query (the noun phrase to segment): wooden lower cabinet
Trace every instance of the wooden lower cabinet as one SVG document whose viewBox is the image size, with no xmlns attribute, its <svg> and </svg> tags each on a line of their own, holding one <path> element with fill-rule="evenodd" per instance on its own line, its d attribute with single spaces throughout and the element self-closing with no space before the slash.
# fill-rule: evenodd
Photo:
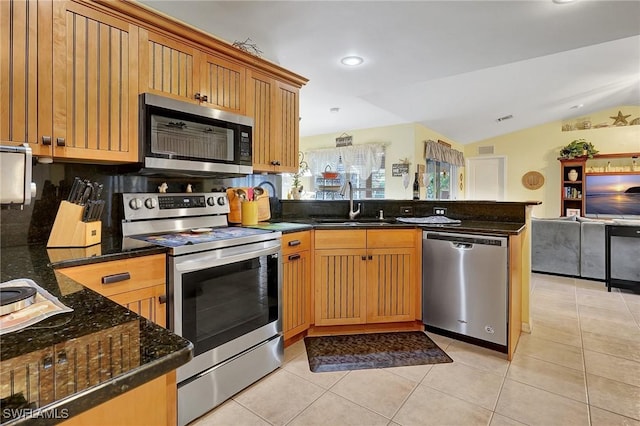
<svg viewBox="0 0 640 426">
<path fill-rule="evenodd" d="M 311 313 L 311 295 L 312 291 L 311 278 L 310 230 L 283 235 L 282 239 L 283 251 L 283 329 L 285 341 L 306 331 L 312 322 Z"/>
<path fill-rule="evenodd" d="M 315 304 L 315 326 L 326 326 L 414 321 L 417 317 L 416 304 L 418 277 L 416 262 L 417 252 L 416 245 L 418 241 L 415 229 L 388 230 L 316 230 L 314 270 Z"/>
<path fill-rule="evenodd" d="M 177 424 L 177 394 L 176 375 L 174 371 L 144 384 L 93 408 L 69 419 L 61 424 L 65 426 L 107 426 L 116 425 L 120 426 L 151 425 L 164 425 L 171 426 Z"/>
<path fill-rule="evenodd" d="M 166 256 L 162 254 L 153 255 L 91 264 L 59 269 L 57 271 L 65 275 L 137 313 L 161 326 L 166 327 Z M 106 283 L 110 278 L 117 281 Z"/>
</svg>

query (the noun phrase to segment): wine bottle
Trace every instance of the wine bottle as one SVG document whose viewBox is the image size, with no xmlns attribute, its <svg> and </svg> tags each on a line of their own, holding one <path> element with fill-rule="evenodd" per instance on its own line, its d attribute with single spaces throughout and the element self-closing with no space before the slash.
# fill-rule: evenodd
<svg viewBox="0 0 640 426">
<path fill-rule="evenodd" d="M 419 180 L 419 175 L 416 171 L 415 176 L 415 177 L 413 185 L 413 199 L 415 200 L 419 200 L 420 196 L 419 183 L 418 178 Z"/>
</svg>

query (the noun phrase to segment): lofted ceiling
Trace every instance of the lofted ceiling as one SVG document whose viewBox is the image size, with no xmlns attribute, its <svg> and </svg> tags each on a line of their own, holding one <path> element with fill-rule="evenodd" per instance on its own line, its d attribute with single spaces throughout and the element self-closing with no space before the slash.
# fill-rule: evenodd
<svg viewBox="0 0 640 426">
<path fill-rule="evenodd" d="M 516 1 L 221 1 L 143 0 L 143 4 L 180 20 L 229 42 L 250 40 L 263 52 L 261 56 L 311 80 L 300 92 L 300 134 L 307 136 L 413 122 L 419 123 L 460 144 L 467 144 L 552 121 L 568 119 L 623 105 L 640 105 L 640 1 L 581 0 L 566 4 L 556 4 L 550 0 Z M 364 57 L 364 65 L 352 68 L 342 65 L 339 60 L 348 54 Z M 508 115 L 514 118 L 498 122 L 498 118 Z M 333 108 L 340 108 L 338 113 L 329 112 Z"/>
</svg>

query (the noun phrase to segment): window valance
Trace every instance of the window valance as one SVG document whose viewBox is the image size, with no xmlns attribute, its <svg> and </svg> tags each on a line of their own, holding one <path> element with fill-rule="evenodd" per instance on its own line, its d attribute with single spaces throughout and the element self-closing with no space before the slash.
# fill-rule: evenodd
<svg viewBox="0 0 640 426">
<path fill-rule="evenodd" d="M 448 147 L 432 140 L 428 140 L 424 142 L 424 155 L 426 160 L 434 160 L 447 163 L 458 166 L 464 166 L 465 164 L 464 156 L 462 152 Z"/>
<path fill-rule="evenodd" d="M 313 175 L 318 175 L 325 171 L 326 167 L 329 165 L 332 171 L 343 171 L 348 174 L 357 174 L 364 179 L 368 179 L 373 171 L 380 169 L 382 165 L 382 155 L 384 152 L 384 143 L 370 143 L 341 147 L 336 147 L 306 151 L 305 154 L 310 169 Z M 341 159 L 342 164 L 339 163 Z"/>
</svg>

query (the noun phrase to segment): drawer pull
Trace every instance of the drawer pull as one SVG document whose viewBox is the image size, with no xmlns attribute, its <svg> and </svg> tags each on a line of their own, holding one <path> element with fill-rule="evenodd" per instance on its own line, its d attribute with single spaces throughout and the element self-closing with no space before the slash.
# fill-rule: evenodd
<svg viewBox="0 0 640 426">
<path fill-rule="evenodd" d="M 167 298 L 166 294 L 159 296 L 159 303 L 161 304 L 165 304 L 167 302 Z"/>
<path fill-rule="evenodd" d="M 48 369 L 52 367 L 53 365 L 53 357 L 51 356 L 45 356 L 43 359 L 42 364 L 44 369 Z"/>
<path fill-rule="evenodd" d="M 52 144 L 52 140 L 51 136 L 42 136 L 42 145 L 43 145 L 47 146 Z"/>
<path fill-rule="evenodd" d="M 293 240 L 288 242 L 288 246 L 297 246 L 301 244 L 301 241 L 299 240 Z"/>
<path fill-rule="evenodd" d="M 293 254 L 288 256 L 288 260 L 296 260 L 300 258 L 302 256 L 299 254 Z"/>
<path fill-rule="evenodd" d="M 129 280 L 131 277 L 129 272 L 122 272 L 124 273 L 120 273 L 104 276 L 103 276 L 101 280 L 102 284 L 108 284 Z"/>
</svg>

